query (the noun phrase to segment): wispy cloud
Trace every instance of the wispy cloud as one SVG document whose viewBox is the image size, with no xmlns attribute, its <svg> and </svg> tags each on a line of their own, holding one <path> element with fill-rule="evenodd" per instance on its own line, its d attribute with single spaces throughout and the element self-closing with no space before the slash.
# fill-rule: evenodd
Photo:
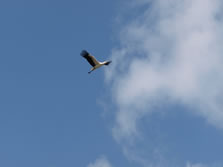
<svg viewBox="0 0 223 167">
<path fill-rule="evenodd" d="M 223 165 L 218 164 L 206 165 L 198 163 L 194 164 L 188 162 L 186 166 L 187 167 L 219 167 Z"/>
<path fill-rule="evenodd" d="M 164 104 L 173 103 L 179 103 L 191 108 L 197 116 L 199 115 L 216 127 L 222 129 L 223 127 L 223 68 L 223 49 L 222 45 L 223 41 L 223 25 L 221 7 L 223 3 L 219 0 L 144 0 L 140 1 L 135 0 L 131 1 L 136 4 L 137 8 L 141 9 L 137 16 L 124 25 L 120 34 L 120 49 L 114 49 L 112 53 L 113 65 L 110 69 L 106 71 L 107 80 L 112 86 L 113 97 L 118 109 L 116 115 L 116 119 L 113 131 L 114 138 L 121 143 L 128 143 L 132 145 L 135 136 L 139 136 L 138 121 L 151 113 L 156 112 L 156 107 Z M 137 158 L 142 164 L 144 160 L 138 156 Z M 188 164 L 189 167 L 203 166 Z M 127 155 L 133 152 L 126 151 Z M 124 148 L 129 150 L 129 146 Z"/>
<path fill-rule="evenodd" d="M 204 165 L 200 164 L 193 164 L 187 163 L 186 167 L 206 167 Z"/>
<path fill-rule="evenodd" d="M 112 166 L 108 160 L 103 156 L 99 158 L 93 163 L 91 163 L 86 167 L 112 167 Z"/>
</svg>

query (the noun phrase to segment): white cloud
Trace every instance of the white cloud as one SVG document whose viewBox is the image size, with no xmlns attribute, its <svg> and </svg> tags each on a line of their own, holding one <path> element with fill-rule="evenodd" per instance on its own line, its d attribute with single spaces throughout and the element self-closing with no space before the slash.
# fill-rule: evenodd
<svg viewBox="0 0 223 167">
<path fill-rule="evenodd" d="M 204 165 L 200 164 L 193 164 L 187 163 L 186 167 L 206 167 Z"/>
<path fill-rule="evenodd" d="M 193 164 L 187 163 L 186 167 L 208 167 L 201 164 Z"/>
<path fill-rule="evenodd" d="M 122 131 L 122 135 L 134 134 L 137 120 L 146 112 L 153 112 L 151 108 L 155 105 L 160 105 L 168 96 L 168 99 L 182 102 L 195 108 L 198 113 L 204 117 L 211 123 L 219 127 L 223 127 L 222 95 L 223 89 L 223 58 L 222 53 L 223 49 L 222 44 L 223 40 L 222 22 L 215 17 L 219 14 L 219 5 L 220 1 L 216 0 L 168 0 L 166 1 L 159 0 L 153 1 L 152 6 L 139 17 L 124 27 L 120 40 L 122 44 L 122 48 L 113 51 L 112 57 L 114 61 L 113 69 L 106 72 L 107 79 L 112 81 L 114 93 L 114 98 L 120 110 L 117 114 L 117 131 Z"/>
<path fill-rule="evenodd" d="M 187 167 L 219 167 L 223 165 L 218 164 L 204 165 L 206 164 L 197 163 L 193 164 L 189 162 L 188 162 L 186 166 Z"/>
<path fill-rule="evenodd" d="M 108 160 L 104 157 L 103 156 L 99 158 L 93 163 L 91 163 L 86 167 L 112 167 L 112 166 Z"/>
<path fill-rule="evenodd" d="M 221 19 L 221 8 L 222 2 L 219 0 L 147 0 L 139 1 L 135 0 L 134 3 L 138 4 L 137 7 L 147 4 L 147 8 L 143 10 L 140 15 L 123 26 L 120 37 L 121 48 L 113 50 L 112 54 L 113 64 L 106 72 L 107 81 L 111 83 L 114 100 L 118 108 L 116 115 L 116 122 L 113 129 L 113 135 L 118 142 L 133 142 L 135 136 L 139 136 L 139 131 L 138 124 L 139 120 L 151 113 L 156 112 L 155 108 L 163 104 L 174 103 L 180 103 L 193 109 L 194 113 L 203 117 L 211 124 L 219 128 L 223 128 L 223 54 L 223 49 L 222 45 L 223 41 L 223 23 Z M 196 167 L 200 165 L 188 165 L 194 167 Z"/>
</svg>

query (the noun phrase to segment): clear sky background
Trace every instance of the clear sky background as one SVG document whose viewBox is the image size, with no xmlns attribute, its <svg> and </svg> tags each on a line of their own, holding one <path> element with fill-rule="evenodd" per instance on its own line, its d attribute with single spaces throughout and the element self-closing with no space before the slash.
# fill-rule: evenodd
<svg viewBox="0 0 223 167">
<path fill-rule="evenodd" d="M 0 0 L 0 166 L 9 167 L 59 167 L 63 166 L 70 167 L 134 167 L 138 166 L 153 167 L 221 167 L 223 163 L 223 114 L 222 110 L 223 76 L 222 42 L 223 42 L 221 2 L 217 0 L 180 0 L 176 1 L 148 0 L 137 0 L 122 1 L 98 0 L 94 1 L 88 0 L 41 0 L 37 1 L 23 0 Z M 101 61 L 110 59 L 114 62 L 109 66 L 99 69 L 90 75 L 87 73 L 91 67 L 80 55 L 81 49 L 86 49 Z"/>
<path fill-rule="evenodd" d="M 97 102 L 98 99 L 103 96 L 104 82 L 103 69 L 89 75 L 88 73 L 90 66 L 80 55 L 81 49 L 86 49 L 97 56 L 98 60 L 103 60 L 108 57 L 111 47 L 112 27 L 112 23 L 115 7 L 114 2 L 101 0 L 96 2 L 89 0 L 72 1 L 68 0 L 62 1 L 49 0 L 31 1 L 27 0 L 17 1 L 16 0 L 8 1 L 0 1 L 0 19 L 1 23 L 0 30 L 0 79 L 1 77 L 0 101 L 0 166 L 11 167 L 19 166 L 23 167 L 34 166 L 54 167 L 65 166 L 85 166 L 103 153 L 113 154 L 115 156 L 121 156 L 120 150 L 111 137 L 106 121 L 102 119 L 101 115 L 103 110 Z"/>
</svg>

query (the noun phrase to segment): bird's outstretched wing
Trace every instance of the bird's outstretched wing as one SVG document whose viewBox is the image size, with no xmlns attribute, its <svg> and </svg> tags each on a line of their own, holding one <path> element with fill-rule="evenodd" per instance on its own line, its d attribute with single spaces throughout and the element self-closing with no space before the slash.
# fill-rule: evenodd
<svg viewBox="0 0 223 167">
<path fill-rule="evenodd" d="M 94 67 L 95 66 L 100 63 L 95 59 L 95 57 L 91 55 L 85 50 L 84 49 L 81 53 L 81 56 L 85 58 L 89 63 L 91 65 Z"/>
</svg>

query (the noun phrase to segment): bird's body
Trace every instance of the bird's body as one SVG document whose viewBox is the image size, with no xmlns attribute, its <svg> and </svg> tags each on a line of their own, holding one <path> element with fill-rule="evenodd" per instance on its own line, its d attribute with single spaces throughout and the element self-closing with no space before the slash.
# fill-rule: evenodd
<svg viewBox="0 0 223 167">
<path fill-rule="evenodd" d="M 90 71 L 88 72 L 89 74 L 96 69 L 104 65 L 108 65 L 112 62 L 111 61 L 107 61 L 101 62 L 97 61 L 95 57 L 91 55 L 85 50 L 84 49 L 81 53 L 81 56 L 85 58 L 89 63 L 92 67 Z"/>
</svg>

